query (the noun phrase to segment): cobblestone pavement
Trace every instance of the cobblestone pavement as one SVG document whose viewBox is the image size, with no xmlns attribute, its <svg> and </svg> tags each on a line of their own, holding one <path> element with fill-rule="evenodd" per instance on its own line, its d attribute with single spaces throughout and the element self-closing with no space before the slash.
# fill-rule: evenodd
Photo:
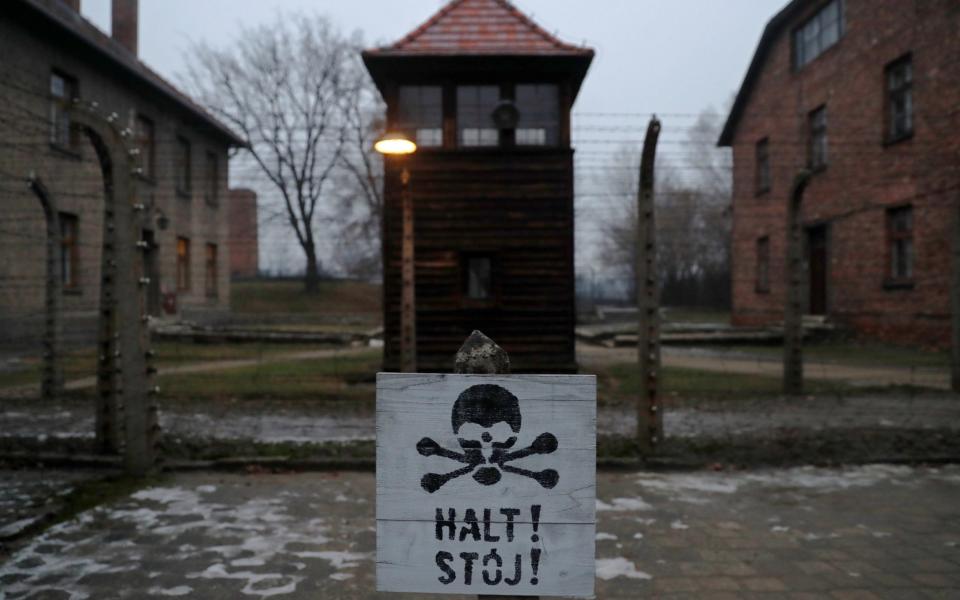
<svg viewBox="0 0 960 600">
<path fill-rule="evenodd" d="M 600 473 L 598 494 L 597 595 L 601 598 L 832 598 L 836 600 L 883 598 L 959 598 L 960 590 L 960 467 L 918 468 L 877 465 L 839 470 L 807 468 L 735 472 L 635 473 Z M 181 473 L 118 502 L 83 513 L 27 542 L 0 564 L 0 599 L 163 598 L 380 598 L 374 591 L 374 478 L 370 473 L 249 474 Z"/>
</svg>

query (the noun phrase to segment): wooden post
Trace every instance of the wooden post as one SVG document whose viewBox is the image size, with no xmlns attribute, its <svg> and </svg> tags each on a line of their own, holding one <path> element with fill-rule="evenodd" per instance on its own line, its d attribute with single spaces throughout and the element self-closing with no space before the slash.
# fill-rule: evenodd
<svg viewBox="0 0 960 600">
<path fill-rule="evenodd" d="M 454 372 L 458 374 L 510 374 L 510 363 L 508 353 L 499 346 L 491 339 L 476 329 L 467 339 L 455 355 L 454 364 Z M 479 600 L 497 600 L 501 599 L 510 600 L 536 600 L 539 596 L 501 596 L 479 595 Z"/>
<path fill-rule="evenodd" d="M 409 169 L 404 165 L 401 176 L 402 228 L 402 275 L 401 320 L 400 326 L 401 332 L 401 372 L 417 373 L 416 339 L 416 302 L 415 281 L 414 212 Z"/>
<path fill-rule="evenodd" d="M 650 119 L 644 142 L 640 166 L 640 182 L 638 196 L 638 213 L 636 255 L 636 285 L 638 316 L 638 355 L 640 382 L 637 410 L 637 441 L 640 452 L 646 455 L 652 454 L 662 439 L 662 413 L 658 392 L 660 358 L 659 335 L 659 300 L 655 227 L 654 174 L 657 142 L 661 126 L 659 120 L 655 116 Z"/>
<path fill-rule="evenodd" d="M 40 202 L 44 212 L 46 224 L 46 270 L 45 328 L 43 344 L 43 368 L 41 392 L 43 400 L 50 400 L 60 397 L 63 391 L 62 294 L 61 273 L 62 269 L 61 252 L 61 232 L 58 208 L 46 187 L 40 179 L 32 175 L 27 183 Z"/>
<path fill-rule="evenodd" d="M 951 387 L 954 392 L 960 393 L 960 201 L 954 211 L 953 222 L 953 245 L 952 275 L 950 287 L 950 294 L 952 321 Z"/>
<path fill-rule="evenodd" d="M 803 265 L 801 236 L 802 232 L 800 212 L 804 192 L 810 180 L 811 175 L 809 171 L 803 169 L 795 178 L 788 208 L 786 234 L 787 247 L 786 258 L 786 283 L 784 329 L 783 392 L 788 396 L 797 396 L 803 394 L 802 317 L 802 291 Z"/>
</svg>

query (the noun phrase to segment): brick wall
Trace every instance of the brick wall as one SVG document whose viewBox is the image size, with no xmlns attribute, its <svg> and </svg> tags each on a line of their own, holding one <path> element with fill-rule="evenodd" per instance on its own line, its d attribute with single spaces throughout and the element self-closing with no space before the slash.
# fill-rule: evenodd
<svg viewBox="0 0 960 600">
<path fill-rule="evenodd" d="M 168 101 L 154 96 L 83 49 L 65 40 L 47 40 L 21 26 L 16 19 L 0 18 L 0 93 L 0 137 L 5 143 L 0 150 L 0 326 L 0 347 L 31 346 L 41 336 L 44 299 L 44 217 L 38 200 L 28 191 L 24 181 L 31 172 L 41 177 L 63 210 L 78 215 L 78 286 L 64 295 L 67 330 L 75 332 L 67 342 L 85 343 L 93 339 L 99 298 L 103 205 L 103 183 L 94 149 L 82 136 L 76 152 L 65 152 L 50 145 L 49 96 L 51 71 L 58 70 L 76 79 L 81 100 L 98 102 L 104 112 L 113 112 L 132 128 L 136 114 L 148 116 L 155 124 L 155 171 L 152 177 L 136 178 L 137 199 L 155 208 L 150 221 L 158 246 L 160 292 L 176 294 L 178 307 L 196 318 L 219 316 L 229 309 L 229 270 L 227 242 L 227 143 Z M 192 187 L 186 195 L 174 191 L 174 142 L 179 135 L 192 143 Z M 190 289 L 176 290 L 176 240 L 179 235 L 192 240 Z M 209 243 L 219 246 L 217 297 L 206 295 L 204 247 Z M 207 152 L 213 152 L 219 160 L 218 201 L 207 201 L 204 194 Z"/>
<path fill-rule="evenodd" d="M 943 349 L 949 345 L 950 228 L 960 205 L 960 11 L 960 4 L 951 0 L 846 0 L 846 30 L 838 43 L 798 71 L 792 68 L 791 31 L 824 3 L 813 3 L 784 30 L 772 47 L 734 132 L 733 318 L 736 324 L 761 325 L 782 321 L 785 287 L 785 243 L 786 209 L 793 177 L 807 163 L 808 113 L 821 106 L 827 106 L 829 156 L 827 168 L 815 174 L 803 201 L 802 218 L 804 225 L 827 225 L 827 314 L 832 321 L 862 337 Z M 913 59 L 914 134 L 908 139 L 886 144 L 885 66 L 908 53 Z M 887 227 L 887 209 L 908 204 L 913 210 L 914 273 L 909 286 L 890 287 L 890 260 Z M 772 185 L 766 193 L 757 193 L 755 149 L 758 140 L 769 138 Z M 770 292 L 756 291 L 756 240 L 770 236 Z"/>
<path fill-rule="evenodd" d="M 246 278 L 258 276 L 258 239 L 257 196 L 254 191 L 247 189 L 230 189 L 229 194 L 229 235 L 230 269 L 231 276 L 235 278 Z"/>
</svg>

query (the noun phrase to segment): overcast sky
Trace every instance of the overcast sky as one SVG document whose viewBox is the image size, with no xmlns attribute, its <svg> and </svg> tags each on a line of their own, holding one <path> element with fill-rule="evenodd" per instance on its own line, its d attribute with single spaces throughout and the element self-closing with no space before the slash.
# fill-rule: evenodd
<svg viewBox="0 0 960 600">
<path fill-rule="evenodd" d="M 615 137 L 604 129 L 635 126 L 638 140 L 648 112 L 663 115 L 665 139 L 681 133 L 693 115 L 708 107 L 723 109 L 739 86 L 763 28 L 772 15 L 784 5 L 787 0 L 516 0 L 515 4 L 546 29 L 573 43 L 586 43 L 598 52 L 575 106 L 575 136 Z M 174 82 L 183 71 L 191 41 L 205 41 L 217 46 L 231 43 L 240 28 L 272 20 L 277 10 L 305 10 L 326 13 L 346 31 L 360 30 L 371 45 L 395 41 L 421 23 L 447 2 L 437 0 L 140 0 L 140 54 L 145 62 Z M 109 0 L 82 0 L 82 13 L 109 32 Z M 268 264 L 297 259 L 296 252 L 262 256 Z M 632 135 L 620 130 L 618 139 Z M 578 250 L 578 263 L 585 259 Z M 587 249 L 578 239 L 578 249 Z"/>
</svg>

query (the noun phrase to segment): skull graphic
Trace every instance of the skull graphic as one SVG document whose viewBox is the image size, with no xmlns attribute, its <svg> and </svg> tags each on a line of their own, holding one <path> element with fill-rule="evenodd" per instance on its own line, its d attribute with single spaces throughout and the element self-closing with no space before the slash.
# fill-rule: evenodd
<svg viewBox="0 0 960 600">
<path fill-rule="evenodd" d="M 517 441 L 517 435 L 521 432 L 522 418 L 517 397 L 501 386 L 489 384 L 481 384 L 469 387 L 459 395 L 453 406 L 451 417 L 452 430 L 457 437 L 462 453 L 444 448 L 431 438 L 422 438 L 417 445 L 418 452 L 424 456 L 441 456 L 466 465 L 447 474 L 427 473 L 421 478 L 421 487 L 429 493 L 433 493 L 452 479 L 471 473 L 474 480 L 483 485 L 494 485 L 501 480 L 503 472 L 530 477 L 546 489 L 554 488 L 559 478 L 557 471 L 550 469 L 536 472 L 512 466 L 506 463 L 536 454 L 551 454 L 559 447 L 556 437 L 551 433 L 541 433 L 529 447 L 515 451 L 511 450 Z"/>
</svg>

